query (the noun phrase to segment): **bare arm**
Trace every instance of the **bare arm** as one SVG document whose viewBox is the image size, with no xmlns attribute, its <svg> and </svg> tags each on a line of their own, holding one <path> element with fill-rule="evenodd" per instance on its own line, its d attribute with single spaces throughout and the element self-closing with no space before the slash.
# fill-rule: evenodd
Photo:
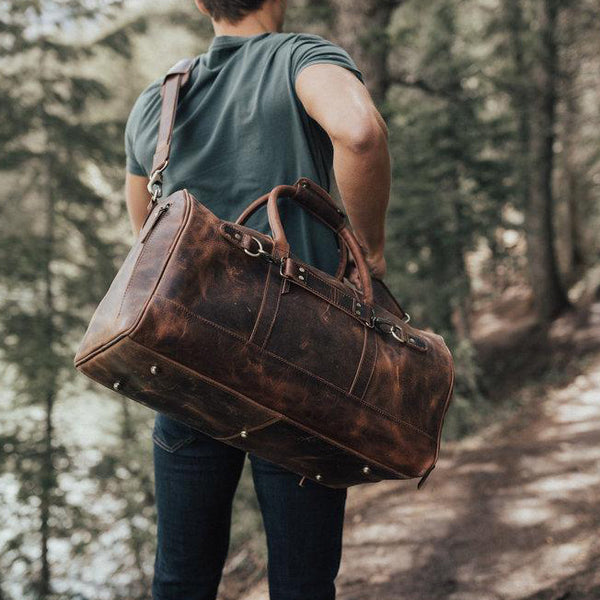
<svg viewBox="0 0 600 600">
<path fill-rule="evenodd" d="M 148 178 L 136 175 L 130 173 L 126 173 L 126 202 L 133 233 L 137 237 L 144 221 L 147 213 L 146 209 L 151 197 L 146 188 L 148 182 Z"/>
<path fill-rule="evenodd" d="M 355 233 L 368 252 L 367 260 L 374 276 L 382 277 L 385 273 L 384 245 L 385 241 L 385 217 L 390 193 L 391 171 L 386 124 L 376 108 L 365 86 L 349 71 L 342 66 L 327 64 L 316 64 L 307 67 L 300 72 L 295 85 L 298 96 L 309 115 L 319 123 L 331 138 L 334 151 L 334 172 L 344 205 Z"/>
</svg>

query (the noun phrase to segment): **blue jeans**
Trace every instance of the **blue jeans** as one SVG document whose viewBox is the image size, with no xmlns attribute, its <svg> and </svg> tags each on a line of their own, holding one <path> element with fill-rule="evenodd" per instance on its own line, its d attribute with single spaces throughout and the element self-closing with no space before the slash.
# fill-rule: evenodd
<svg viewBox="0 0 600 600">
<path fill-rule="evenodd" d="M 162 414 L 157 414 L 153 433 L 156 501 L 158 518 L 157 548 L 152 592 L 154 600 L 215 600 L 229 544 L 232 501 L 241 473 L 245 458 L 245 452 L 212 439 Z M 299 486 L 300 476 L 250 454 L 253 479 L 262 515 L 267 538 L 270 600 L 333 600 L 335 596 L 335 580 L 340 564 L 346 490 L 328 488 L 308 480 Z"/>
</svg>

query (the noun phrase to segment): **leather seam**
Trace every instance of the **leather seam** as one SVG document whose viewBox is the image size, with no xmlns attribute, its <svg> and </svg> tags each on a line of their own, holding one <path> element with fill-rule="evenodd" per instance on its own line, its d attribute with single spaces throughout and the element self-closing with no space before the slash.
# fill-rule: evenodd
<svg viewBox="0 0 600 600">
<path fill-rule="evenodd" d="M 273 359 L 283 363 L 298 371 L 303 373 L 308 376 L 341 393 L 345 396 L 358 402 L 364 406 L 393 422 L 404 425 L 420 433 L 430 439 L 434 440 L 435 438 L 415 425 L 365 401 L 354 394 L 350 394 L 345 390 L 315 374 L 271 352 L 264 348 L 259 347 L 261 351 Z M 197 319 L 208 325 L 218 329 L 246 344 L 246 339 L 242 336 L 204 318 L 176 302 L 159 294 L 155 294 L 155 298 L 160 298 L 170 303 L 192 317 Z"/>
<path fill-rule="evenodd" d="M 248 342 L 252 343 L 262 316 L 265 307 L 268 290 L 270 286 L 271 274 L 272 268 L 272 264 L 269 263 L 266 278 L 265 285 L 263 289 L 263 293 L 260 306 L 250 337 L 248 338 Z"/>
<path fill-rule="evenodd" d="M 348 393 L 352 394 L 354 388 L 357 382 L 359 374 L 361 370 L 366 353 L 367 349 L 367 343 L 368 331 L 365 327 L 364 331 L 363 342 L 363 346 L 359 362 L 353 379 Z"/>
<path fill-rule="evenodd" d="M 308 286 L 298 282 L 292 277 L 286 277 L 287 280 L 292 281 L 301 288 L 306 290 L 316 295 L 345 313 L 359 322 L 364 325 L 365 321 L 338 303 L 332 302 L 330 298 L 328 298 L 321 293 Z M 345 297 L 351 298 L 354 302 L 355 298 L 348 296 L 339 290 L 338 291 Z M 331 285 L 329 283 L 315 276 L 316 279 L 318 279 L 327 285 Z M 309 272 L 311 276 L 314 276 L 313 272 Z"/>
<path fill-rule="evenodd" d="M 386 471 L 394 473 L 404 478 L 416 478 L 392 467 L 387 466 L 352 449 L 341 443 L 334 441 L 326 435 L 319 432 L 310 427 L 299 423 L 293 419 L 284 415 L 278 411 L 262 406 L 247 396 L 225 385 L 182 364 L 177 361 L 163 355 L 127 336 L 128 341 L 134 344 L 148 352 L 157 356 L 162 360 L 176 365 L 180 368 L 194 374 L 210 385 L 241 399 L 260 409 L 279 416 L 282 421 L 291 424 L 308 433 L 319 437 L 334 446 L 343 449 L 353 456 L 357 456 L 363 460 L 368 461 Z"/>
<path fill-rule="evenodd" d="M 379 346 L 377 333 L 376 335 L 374 331 L 372 334 L 368 330 L 367 335 L 374 335 L 375 343 L 375 353 L 373 361 L 371 366 L 371 370 L 363 392 L 361 396 L 361 399 L 363 402 L 366 395 L 374 373 L 379 351 L 378 348 Z"/>
<path fill-rule="evenodd" d="M 130 327 L 119 334 L 114 338 L 102 344 L 90 351 L 75 364 L 76 369 L 84 364 L 106 349 L 117 343 L 136 329 L 139 324 L 152 300 L 156 290 L 159 286 L 165 271 L 170 262 L 184 232 L 189 224 L 191 215 L 191 198 L 185 189 L 182 191 L 185 199 L 190 201 L 186 204 L 180 225 L 174 240 L 168 250 L 168 257 L 163 266 L 154 286 L 152 291 L 138 315 Z M 132 271 L 132 279 L 135 271 Z"/>
<path fill-rule="evenodd" d="M 248 433 L 251 433 L 259 431 L 263 429 L 279 422 L 283 419 L 280 415 L 267 420 L 266 422 L 262 423 L 251 428 L 247 428 L 244 430 Z M 213 438 L 220 441 L 225 441 L 235 439 L 240 437 L 240 432 L 229 436 L 217 437 Z"/>
<path fill-rule="evenodd" d="M 261 350 L 266 351 L 266 346 L 269 339 L 271 335 L 275 322 L 277 318 L 280 306 L 280 303 L 282 295 L 282 283 L 279 287 L 279 290 L 277 294 L 277 300 L 274 313 L 268 330 L 264 340 L 260 346 Z"/>
</svg>

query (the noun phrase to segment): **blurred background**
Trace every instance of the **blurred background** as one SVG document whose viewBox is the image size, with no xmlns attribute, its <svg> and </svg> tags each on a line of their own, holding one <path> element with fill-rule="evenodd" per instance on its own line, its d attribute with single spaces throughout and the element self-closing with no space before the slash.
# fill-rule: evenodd
<svg viewBox="0 0 600 600">
<path fill-rule="evenodd" d="M 588 0 L 291 0 L 286 30 L 316 33 L 341 44 L 356 61 L 389 127 L 394 177 L 387 229 L 388 283 L 417 326 L 442 333 L 455 354 L 458 381 L 444 431 L 446 459 L 432 476 L 429 496 L 405 481 L 353 488 L 350 499 L 348 564 L 358 565 L 385 543 L 390 557 L 395 548 L 377 532 L 364 545 L 366 514 L 385 528 L 399 519 L 378 509 L 402 495 L 405 510 L 427 502 L 432 514 L 445 505 L 442 488 L 461 472 L 453 469 L 472 448 L 501 448 L 514 430 L 532 443 L 544 469 L 555 459 L 558 473 L 585 472 L 588 483 L 552 488 L 583 496 L 547 500 L 548 487 L 528 488 L 528 509 L 520 526 L 546 547 L 561 542 L 574 545 L 580 563 L 546 560 L 538 570 L 539 587 L 498 588 L 489 598 L 559 598 L 555 593 L 575 571 L 590 575 L 569 598 L 600 598 L 600 586 L 584 593 L 600 551 L 578 537 L 598 530 L 598 453 L 600 410 L 600 1 Z M 88 382 L 72 368 L 73 353 L 95 308 L 123 260 L 132 241 L 124 203 L 124 123 L 138 94 L 180 58 L 205 52 L 212 38 L 210 23 L 198 13 L 191 0 L 0 0 L 0 394 L 0 600 L 148 599 L 154 555 L 155 517 L 152 475 L 152 412 Z M 469 577 L 444 562 L 457 550 L 445 541 L 427 592 L 395 560 L 398 578 L 390 582 L 390 565 L 367 566 L 363 578 L 346 568 L 341 577 L 341 598 L 485 599 L 481 592 L 471 596 Z M 224 599 L 263 597 L 266 556 L 260 516 L 247 472 L 237 493 L 231 548 L 222 589 Z M 469 498 L 473 489 L 513 485 L 509 493 L 525 490 L 524 473 L 506 474 L 506 464 L 520 458 L 501 450 L 486 459 L 499 468 L 463 481 L 457 497 Z M 460 561 L 482 577 L 507 574 L 496 560 L 477 565 L 482 555 L 477 539 L 467 538 Z M 552 425 L 572 451 L 571 463 L 551 455 L 558 446 L 535 436 Z M 543 529 L 571 511 L 577 520 L 564 539 Z M 491 534 L 497 523 L 482 515 L 481 533 Z M 541 550 L 532 542 L 515 564 Z M 560 429 L 577 417 L 580 429 Z M 496 542 L 520 533 L 502 531 Z M 540 521 L 541 504 L 551 511 Z"/>
</svg>

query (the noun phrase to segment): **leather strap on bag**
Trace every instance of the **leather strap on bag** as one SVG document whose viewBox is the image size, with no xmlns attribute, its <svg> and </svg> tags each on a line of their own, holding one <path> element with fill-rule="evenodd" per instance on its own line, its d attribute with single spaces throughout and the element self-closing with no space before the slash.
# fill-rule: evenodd
<svg viewBox="0 0 600 600">
<path fill-rule="evenodd" d="M 278 198 L 282 196 L 294 197 L 297 190 L 295 186 L 281 185 L 274 188 L 268 196 L 267 205 L 267 212 L 270 226 L 273 236 L 273 254 L 276 259 L 284 260 L 290 256 L 290 248 L 280 216 L 278 208 Z M 346 245 L 349 252 L 352 256 L 356 265 L 361 286 L 364 303 L 370 307 L 373 305 L 374 297 L 371 276 L 361 246 L 351 231 L 344 224 L 339 231 L 340 240 Z"/>
<path fill-rule="evenodd" d="M 175 64 L 164 77 L 161 88 L 162 101 L 156 149 L 154 154 L 150 178 L 148 184 L 148 190 L 153 196 L 148 208 L 150 211 L 156 200 L 162 196 L 162 174 L 168 165 L 172 141 L 172 137 L 180 89 L 187 84 L 195 60 L 187 57 Z"/>
<path fill-rule="evenodd" d="M 290 197 L 304 208 L 303 209 L 323 223 L 335 233 L 338 238 L 338 245 L 340 253 L 339 262 L 335 277 L 342 281 L 346 271 L 348 260 L 347 248 L 340 235 L 340 230 L 345 226 L 346 217 L 343 211 L 335 205 L 326 191 L 308 178 L 302 177 L 294 183 L 295 191 Z M 268 193 L 258 198 L 248 205 L 236 220 L 236 224 L 243 225 L 253 214 L 267 203 L 269 195 Z"/>
</svg>

